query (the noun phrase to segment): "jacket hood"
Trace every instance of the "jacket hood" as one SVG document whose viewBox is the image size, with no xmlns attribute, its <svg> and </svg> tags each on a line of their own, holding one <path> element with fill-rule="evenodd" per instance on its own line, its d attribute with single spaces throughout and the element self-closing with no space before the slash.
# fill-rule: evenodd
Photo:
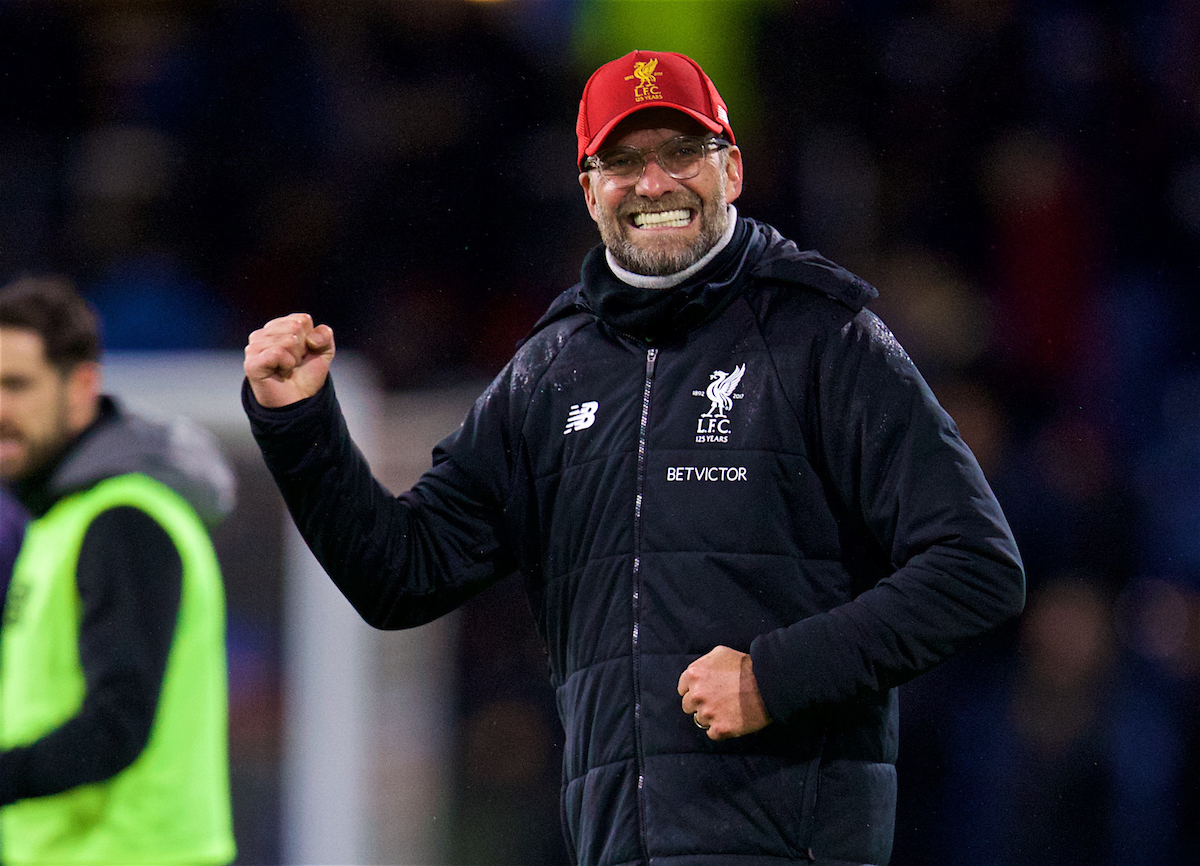
<svg viewBox="0 0 1200 866">
<path fill-rule="evenodd" d="M 52 502 L 107 478 L 138 471 L 165 484 L 189 502 L 204 522 L 211 527 L 221 521 L 232 511 L 235 501 L 235 479 L 231 468 L 221 455 L 214 436 L 205 429 L 183 417 L 155 418 L 129 413 L 112 397 L 101 397 L 101 418 L 71 446 L 49 476 L 44 489 L 46 501 Z"/>
<path fill-rule="evenodd" d="M 792 241 L 783 237 L 776 229 L 765 223 L 739 216 L 738 220 L 744 224 L 751 234 L 750 248 L 760 252 L 745 263 L 751 278 L 792 285 L 796 287 L 825 294 L 857 313 L 878 296 L 877 290 L 863 279 L 812 250 L 803 251 Z M 581 311 L 591 312 L 583 298 L 584 283 L 581 281 L 559 295 L 530 332 L 531 336 L 555 321 Z M 592 252 L 602 251 L 602 246 Z"/>
<path fill-rule="evenodd" d="M 773 227 L 749 219 L 756 231 L 767 232 L 768 240 L 762 255 L 752 266 L 752 277 L 782 283 L 790 283 L 826 294 L 856 312 L 861 311 L 871 301 L 878 297 L 878 291 L 866 281 L 814 251 L 801 251 L 794 242 L 785 238 Z"/>
</svg>

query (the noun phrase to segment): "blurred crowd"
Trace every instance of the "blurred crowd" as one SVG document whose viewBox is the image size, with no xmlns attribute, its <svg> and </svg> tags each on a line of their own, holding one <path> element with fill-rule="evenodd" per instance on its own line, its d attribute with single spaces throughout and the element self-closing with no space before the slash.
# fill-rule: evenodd
<svg viewBox="0 0 1200 866">
<path fill-rule="evenodd" d="M 675 0 L 551 0 L 323 3 L 319 0 L 59 3 L 10 0 L 0 5 L 0 277 L 41 270 L 70 274 L 103 313 L 110 349 L 236 348 L 267 318 L 301 309 L 334 326 L 340 347 L 365 354 L 390 390 L 488 380 L 551 299 L 575 280 L 582 255 L 598 241 L 576 181 L 574 121 L 581 86 L 594 66 L 635 47 L 682 50 L 702 61 L 727 99 L 747 169 L 740 209 L 862 275 L 881 290 L 875 309 L 909 351 L 977 454 L 1013 526 L 1028 568 L 1029 609 L 1010 630 L 902 690 L 901 793 L 895 864 L 1179 864 L 1200 862 L 1200 122 L 1200 5 L 1190 0 Z M 557 731 L 542 658 L 515 584 L 501 586 L 465 610 L 452 862 L 559 863 Z M 515 727 L 528 734 L 501 752 L 486 732 Z"/>
</svg>

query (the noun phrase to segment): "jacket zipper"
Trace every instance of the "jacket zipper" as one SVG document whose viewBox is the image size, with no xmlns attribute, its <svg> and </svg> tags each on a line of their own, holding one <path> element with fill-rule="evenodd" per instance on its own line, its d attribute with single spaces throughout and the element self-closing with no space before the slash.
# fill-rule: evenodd
<svg viewBox="0 0 1200 866">
<path fill-rule="evenodd" d="M 637 454 L 637 473 L 634 517 L 632 586 L 633 622 L 631 635 L 632 653 L 632 668 L 634 695 L 634 728 L 637 769 L 637 793 L 639 836 L 642 856 L 647 865 L 650 861 L 646 828 L 644 784 L 645 768 L 641 728 L 642 711 L 639 656 L 641 523 L 643 494 L 646 474 L 646 451 L 650 398 L 658 349 L 650 348 L 647 352 Z"/>
</svg>

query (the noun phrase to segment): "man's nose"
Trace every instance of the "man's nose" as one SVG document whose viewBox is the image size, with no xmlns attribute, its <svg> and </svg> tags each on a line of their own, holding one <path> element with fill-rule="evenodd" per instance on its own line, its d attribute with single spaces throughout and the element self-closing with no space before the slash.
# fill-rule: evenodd
<svg viewBox="0 0 1200 866">
<path fill-rule="evenodd" d="M 646 155 L 646 166 L 635 187 L 637 194 L 645 197 L 654 198 L 674 189 L 679 184 L 659 164 L 656 155 L 652 153 Z"/>
</svg>

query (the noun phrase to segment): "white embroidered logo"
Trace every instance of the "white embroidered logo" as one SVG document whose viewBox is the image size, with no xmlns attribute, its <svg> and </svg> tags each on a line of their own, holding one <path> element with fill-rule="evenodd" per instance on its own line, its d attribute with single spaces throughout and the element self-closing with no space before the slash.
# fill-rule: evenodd
<svg viewBox="0 0 1200 866">
<path fill-rule="evenodd" d="M 591 427 L 595 421 L 599 403 L 595 401 L 588 401 L 580 404 L 575 404 L 570 407 L 564 431 L 564 435 Z"/>
<path fill-rule="evenodd" d="M 732 408 L 734 399 L 741 399 L 744 394 L 734 393 L 745 372 L 745 364 L 741 364 L 728 373 L 719 369 L 712 372 L 710 376 L 710 383 L 704 391 L 696 390 L 692 392 L 693 396 L 706 397 L 710 402 L 710 409 L 699 416 L 696 434 L 696 443 L 727 442 L 730 431 L 730 422 L 726 413 Z"/>
</svg>

